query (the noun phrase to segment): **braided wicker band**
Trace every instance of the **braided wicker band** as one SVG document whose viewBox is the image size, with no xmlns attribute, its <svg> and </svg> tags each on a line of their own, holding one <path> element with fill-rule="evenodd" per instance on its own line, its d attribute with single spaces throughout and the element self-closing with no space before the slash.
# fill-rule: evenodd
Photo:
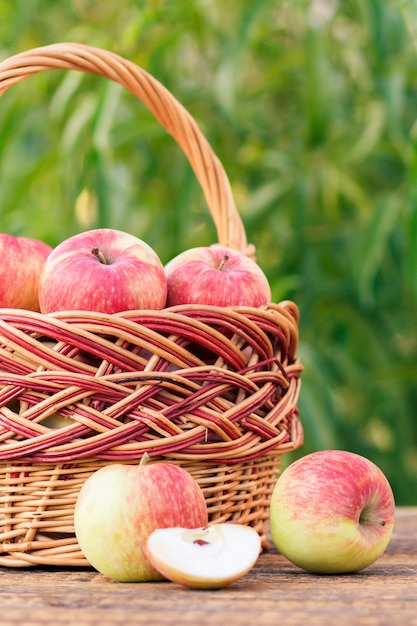
<svg viewBox="0 0 417 626">
<path fill-rule="evenodd" d="M 137 463 L 146 451 L 153 461 L 164 460 L 181 465 L 193 475 L 204 491 L 211 521 L 235 521 L 254 526 L 267 546 L 266 525 L 270 495 L 279 471 L 280 455 L 299 447 L 304 439 L 297 408 L 301 368 L 297 355 L 299 311 L 294 303 L 287 301 L 257 309 L 248 307 L 222 308 L 192 305 L 154 311 L 130 311 L 117 315 L 72 311 L 48 315 L 9 308 L 0 311 L 0 565 L 15 567 L 40 564 L 88 566 L 76 542 L 73 525 L 73 511 L 80 486 L 91 473 L 109 462 Z M 55 44 L 16 55 L 0 64 L 0 94 L 22 79 L 47 69 L 71 69 L 98 74 L 120 83 L 146 105 L 163 127 L 172 135 L 189 160 L 201 186 L 218 233 L 219 242 L 253 255 L 232 197 L 226 173 L 192 118 L 164 87 L 142 69 L 114 54 L 79 44 Z"/>
</svg>

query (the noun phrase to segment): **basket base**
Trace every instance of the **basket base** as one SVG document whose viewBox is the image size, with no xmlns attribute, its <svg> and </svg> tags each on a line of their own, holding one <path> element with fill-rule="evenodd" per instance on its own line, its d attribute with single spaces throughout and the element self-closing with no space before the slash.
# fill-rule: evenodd
<svg viewBox="0 0 417 626">
<path fill-rule="evenodd" d="M 29 567 L 39 565 L 66 567 L 91 567 L 78 546 L 74 531 L 73 514 L 76 500 L 82 484 L 92 473 L 108 463 L 104 461 L 88 460 L 75 464 L 35 465 L 9 462 L 0 464 L 1 505 L 0 510 L 0 566 L 13 567 Z M 210 523 L 236 522 L 254 527 L 260 536 L 263 548 L 268 548 L 267 523 L 269 516 L 269 500 L 279 472 L 279 456 L 267 454 L 252 460 L 230 465 L 214 465 L 207 462 L 170 462 L 180 465 L 191 474 L 203 490 L 207 504 Z"/>
</svg>

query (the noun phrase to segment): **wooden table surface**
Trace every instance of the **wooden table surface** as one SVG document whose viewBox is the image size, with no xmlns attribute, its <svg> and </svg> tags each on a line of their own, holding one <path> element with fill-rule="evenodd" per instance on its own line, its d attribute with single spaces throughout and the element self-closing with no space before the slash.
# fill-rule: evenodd
<svg viewBox="0 0 417 626">
<path fill-rule="evenodd" d="M 273 548 L 262 554 L 251 572 L 228 588 L 215 591 L 200 591 L 190 590 L 169 582 L 131 584 L 114 582 L 89 569 L 73 569 L 39 568 L 23 569 L 0 568 L 0 626 L 16 625 L 29 626 L 52 625 L 99 626 L 144 624 L 148 626 L 213 625 L 225 626 L 273 624 L 277 626 L 291 626 L 304 624 L 308 626 L 345 625 L 350 624 L 372 626 L 417 625 L 417 508 L 397 509 L 394 531 L 391 542 L 384 555 L 374 564 L 360 573 L 341 576 L 324 576 L 308 574 L 288 562 Z"/>
</svg>

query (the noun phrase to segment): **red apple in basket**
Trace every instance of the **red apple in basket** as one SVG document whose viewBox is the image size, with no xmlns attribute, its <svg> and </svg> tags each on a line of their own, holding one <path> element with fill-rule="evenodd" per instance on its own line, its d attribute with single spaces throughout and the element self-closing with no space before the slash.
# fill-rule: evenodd
<svg viewBox="0 0 417 626">
<path fill-rule="evenodd" d="M 134 582 L 160 580 L 164 577 L 151 564 L 146 555 L 146 543 L 149 536 L 155 529 L 179 526 L 190 529 L 208 525 L 207 507 L 202 490 L 191 474 L 181 467 L 166 462 L 142 463 L 135 465 L 113 464 L 101 468 L 87 478 L 80 491 L 74 511 L 74 528 L 79 545 L 89 563 L 105 576 L 123 582 Z"/>
<path fill-rule="evenodd" d="M 41 311 L 45 313 L 66 310 L 85 310 L 109 313 L 138 309 L 161 309 L 165 307 L 167 288 L 163 265 L 154 250 L 145 242 L 130 234 L 114 229 L 95 229 L 78 234 L 65 240 L 58 245 L 49 256 L 42 272 L 39 288 L 39 299 Z"/>
<path fill-rule="evenodd" d="M 367 567 L 382 555 L 390 540 L 393 528 L 395 507 L 394 498 L 389 482 L 381 470 L 369 460 L 357 454 L 339 450 L 325 450 L 307 455 L 297 460 L 286 468 L 276 482 L 270 502 L 270 522 L 272 539 L 279 551 L 293 563 L 310 572 L 325 574 L 340 574 L 358 571 Z"/>
<path fill-rule="evenodd" d="M 271 301 L 271 292 L 269 283 L 263 271 L 256 262 L 239 251 L 217 244 L 209 246 L 192 248 L 181 253 L 166 264 L 165 269 L 168 287 L 167 306 L 172 306 L 184 304 L 202 304 L 220 306 L 231 306 L 240 305 L 258 307 Z"/>
<path fill-rule="evenodd" d="M 46 259 L 50 253 L 52 249 L 49 245 L 39 240 L 26 237 L 19 237 L 4 233 L 0 233 L 0 282 L 1 286 L 0 295 L 0 308 L 14 308 L 39 311 L 38 290 L 39 278 Z"/>
</svg>

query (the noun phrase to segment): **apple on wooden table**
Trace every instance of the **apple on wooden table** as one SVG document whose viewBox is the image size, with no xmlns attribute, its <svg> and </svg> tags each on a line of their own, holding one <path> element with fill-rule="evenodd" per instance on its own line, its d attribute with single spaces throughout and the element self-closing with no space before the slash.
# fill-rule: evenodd
<svg viewBox="0 0 417 626">
<path fill-rule="evenodd" d="M 114 229 L 103 228 L 88 231 L 75 235 L 61 242 L 48 257 L 41 275 L 39 289 L 40 312 L 45 313 L 67 310 L 84 310 L 101 312 L 110 314 L 128 310 L 145 309 L 157 310 L 165 307 L 167 291 L 166 279 L 162 263 L 154 250 L 144 241 L 128 233 Z"/>
<path fill-rule="evenodd" d="M 149 536 L 155 529 L 179 526 L 190 529 L 208 525 L 208 512 L 203 492 L 191 474 L 181 467 L 163 461 L 151 463 L 146 453 L 139 464 L 132 465 L 117 463 L 104 466 L 89 476 L 81 488 L 74 508 L 74 524 L 77 541 L 86 558 L 94 568 L 107 577 L 123 582 L 138 582 L 164 579 L 161 573 L 153 567 L 146 555 L 146 543 Z"/>
<path fill-rule="evenodd" d="M 286 468 L 276 482 L 270 502 L 270 523 L 272 539 L 279 551 L 293 563 L 310 572 L 325 574 L 339 574 L 359 571 L 369 566 L 383 554 L 390 540 L 394 522 L 395 504 L 392 489 L 384 473 L 370 460 L 360 455 L 341 450 L 324 450 L 309 454 L 295 461 Z"/>
<path fill-rule="evenodd" d="M 41 272 L 45 262 L 52 249 L 48 244 L 33 238 L 21 236 L 16 236 L 5 233 L 0 233 L 0 282 L 1 286 L 0 295 L 0 308 L 13 308 L 39 311 L 38 286 Z"/>
<path fill-rule="evenodd" d="M 165 266 L 165 272 L 167 280 L 167 306 L 172 306 L 186 304 L 202 304 L 222 307 L 239 305 L 257 307 L 269 303 L 271 299 L 271 292 L 269 283 L 263 271 L 255 261 L 241 252 L 219 244 L 215 244 L 205 247 L 197 247 L 186 250 L 168 262 Z"/>
<path fill-rule="evenodd" d="M 229 585 L 244 576 L 255 565 L 261 550 L 261 541 L 258 533 L 253 527 L 227 522 L 196 529 L 172 528 L 158 529 L 151 533 L 147 541 L 147 554 L 150 561 L 158 571 L 171 581 L 191 588 L 202 589 L 218 589 Z"/>
</svg>

